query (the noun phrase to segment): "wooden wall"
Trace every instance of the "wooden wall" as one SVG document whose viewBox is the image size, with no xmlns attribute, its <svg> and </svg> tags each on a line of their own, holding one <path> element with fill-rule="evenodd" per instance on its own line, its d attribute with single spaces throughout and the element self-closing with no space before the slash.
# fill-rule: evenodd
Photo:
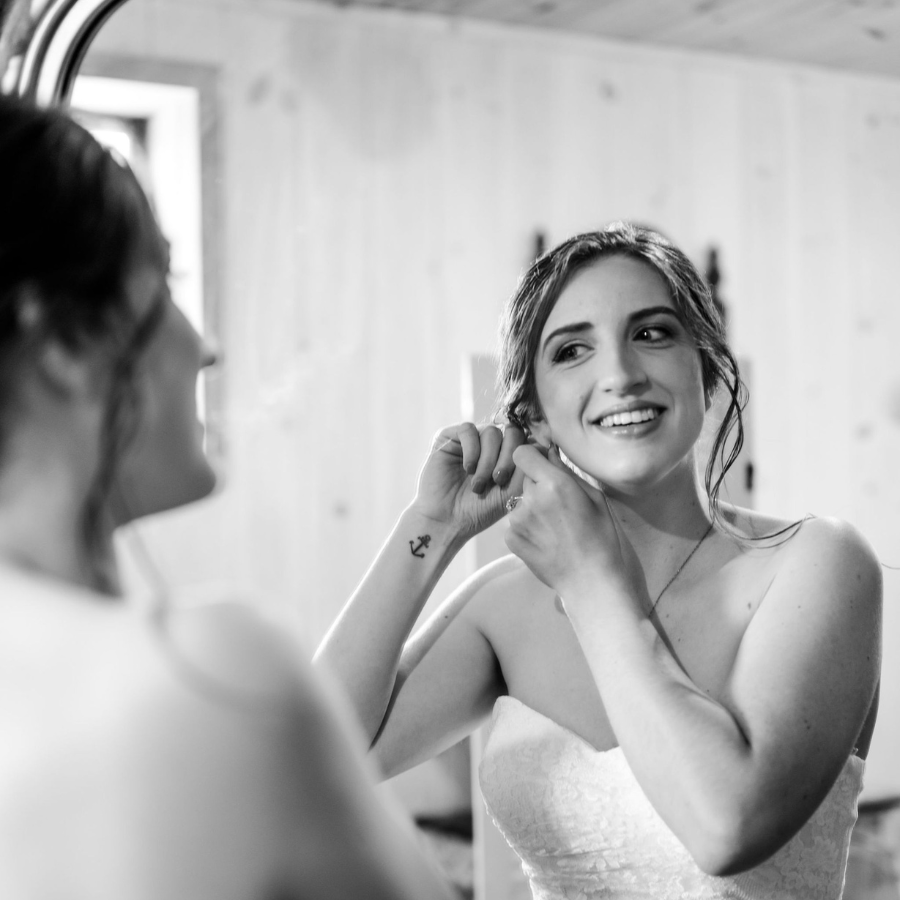
<svg viewBox="0 0 900 900">
<path fill-rule="evenodd" d="M 900 357 L 900 82 L 462 21 L 276 0 L 131 0 L 100 34 L 95 52 L 214 65 L 220 74 L 222 292 L 220 297 L 228 443 L 223 493 L 201 506 L 143 527 L 151 552 L 174 584 L 215 579 L 250 583 L 297 606 L 313 644 L 342 605 L 414 488 L 416 471 L 434 431 L 459 417 L 461 359 L 493 348 L 498 312 L 530 255 L 535 230 L 552 242 L 620 217 L 660 226 L 700 262 L 710 243 L 719 246 L 736 350 L 754 362 L 754 433 L 758 506 L 789 516 L 835 513 L 862 527 L 885 563 L 900 565 Z M 900 791 L 900 577 L 886 569 L 886 684 L 868 779 L 870 792 Z M 469 563 L 461 558 L 444 582 L 459 581 Z"/>
</svg>

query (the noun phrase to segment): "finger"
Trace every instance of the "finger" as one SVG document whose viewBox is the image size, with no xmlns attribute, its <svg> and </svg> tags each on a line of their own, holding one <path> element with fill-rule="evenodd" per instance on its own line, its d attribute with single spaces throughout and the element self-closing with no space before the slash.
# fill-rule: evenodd
<svg viewBox="0 0 900 900">
<path fill-rule="evenodd" d="M 539 481 L 543 478 L 555 475 L 555 467 L 545 457 L 540 448 L 533 445 L 524 444 L 514 449 L 513 460 L 517 468 L 521 468 L 524 473 L 535 481 Z"/>
<path fill-rule="evenodd" d="M 526 442 L 526 436 L 521 429 L 513 425 L 507 425 L 503 431 L 501 448 L 493 475 L 494 482 L 501 486 L 505 485 L 512 477 L 515 467 L 513 460 L 513 454 L 516 448 Z"/>
<path fill-rule="evenodd" d="M 549 447 L 544 445 L 540 444 L 537 440 L 533 435 L 529 435 L 526 442 L 531 446 L 535 447 L 542 455 L 546 457 L 549 451 Z"/>
<path fill-rule="evenodd" d="M 462 458 L 462 449 L 457 437 L 457 426 L 453 426 L 441 430 L 437 432 L 432 442 L 432 452 L 441 452 Z"/>
<path fill-rule="evenodd" d="M 573 469 L 573 464 L 566 463 L 562 458 L 559 449 L 555 444 L 552 444 L 549 449 L 547 460 L 555 467 L 564 472 L 575 480 L 578 485 L 596 502 L 605 497 L 602 491 L 596 486 L 585 479 L 580 471 Z"/>
<path fill-rule="evenodd" d="M 566 466 L 561 457 L 559 449 L 556 444 L 551 444 L 548 449 L 546 457 L 550 463 L 560 468 L 565 468 Z"/>
<path fill-rule="evenodd" d="M 462 449 L 462 461 L 465 472 L 470 475 L 474 473 L 477 467 L 481 449 L 479 432 L 476 426 L 469 421 L 456 426 L 456 437 Z"/>
<path fill-rule="evenodd" d="M 496 466 L 502 442 L 502 434 L 496 426 L 489 425 L 480 430 L 480 452 L 472 483 L 472 490 L 476 493 L 482 493 L 492 479 L 492 473 Z"/>
<path fill-rule="evenodd" d="M 516 469 L 516 471 L 507 490 L 506 508 L 509 514 L 513 514 L 517 510 L 521 510 L 529 488 L 533 488 L 534 482 L 522 473 L 520 469 Z"/>
<path fill-rule="evenodd" d="M 525 474 L 520 468 L 515 467 L 504 489 L 503 494 L 504 502 L 507 502 L 511 497 L 523 495 L 524 491 Z"/>
</svg>

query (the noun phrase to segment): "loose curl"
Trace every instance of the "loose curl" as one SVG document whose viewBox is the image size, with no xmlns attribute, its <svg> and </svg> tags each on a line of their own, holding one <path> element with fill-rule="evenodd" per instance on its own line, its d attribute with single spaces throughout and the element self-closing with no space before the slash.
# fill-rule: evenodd
<svg viewBox="0 0 900 900">
<path fill-rule="evenodd" d="M 527 431 L 529 423 L 543 419 L 536 386 L 535 369 L 540 337 L 552 309 L 574 274 L 603 257 L 626 256 L 646 263 L 660 275 L 700 355 L 703 388 L 708 405 L 719 391 L 727 392 L 727 409 L 715 436 L 705 470 L 704 481 L 712 521 L 722 525 L 719 495 L 725 476 L 744 446 L 742 413 L 749 398 L 735 358 L 727 342 L 724 322 L 707 284 L 684 253 L 658 232 L 630 223 L 617 222 L 600 231 L 576 235 L 534 261 L 505 307 L 500 326 L 499 405 L 500 415 Z"/>
<path fill-rule="evenodd" d="M 118 462 L 137 426 L 139 397 L 133 373 L 141 351 L 150 339 L 164 310 L 161 300 L 147 313 L 138 316 L 128 300 L 127 281 L 137 262 L 161 242 L 150 206 L 134 175 L 97 142 L 90 133 L 60 111 L 39 108 L 10 96 L 0 96 L 0 169 L 3 185 L 3 215 L 0 219 L 0 454 L 13 424 L 19 375 L 45 344 L 54 341 L 74 352 L 102 352 L 108 361 L 108 388 L 101 437 L 101 459 L 83 505 L 80 540 L 85 561 L 98 587 L 111 592 L 109 576 L 101 570 L 101 551 L 109 528 L 110 496 Z"/>
</svg>

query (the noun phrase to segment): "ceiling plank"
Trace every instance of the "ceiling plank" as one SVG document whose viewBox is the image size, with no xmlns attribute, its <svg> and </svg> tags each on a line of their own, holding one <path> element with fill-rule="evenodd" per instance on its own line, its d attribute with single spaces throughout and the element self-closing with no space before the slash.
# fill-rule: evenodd
<svg viewBox="0 0 900 900">
<path fill-rule="evenodd" d="M 681 48 L 744 55 L 900 78 L 900 0 L 317 0 L 338 7 L 389 8 L 441 16 L 478 19 L 534 28 L 549 29 Z"/>
</svg>

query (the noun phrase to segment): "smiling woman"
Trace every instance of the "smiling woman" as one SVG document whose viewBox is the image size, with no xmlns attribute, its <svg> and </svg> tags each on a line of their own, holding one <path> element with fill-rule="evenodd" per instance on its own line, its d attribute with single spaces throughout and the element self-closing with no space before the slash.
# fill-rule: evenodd
<svg viewBox="0 0 900 900">
<path fill-rule="evenodd" d="M 459 425 L 441 431 L 419 477 L 417 492 L 377 561 L 319 649 L 318 661 L 339 675 L 373 741 L 372 753 L 388 776 L 444 748 L 489 717 L 493 722 L 479 772 L 486 805 L 523 864 L 536 900 L 613 897 L 711 900 L 728 897 L 839 900 L 877 704 L 880 656 L 881 577 L 878 563 L 865 540 L 846 523 L 818 518 L 796 524 L 722 502 L 709 464 L 701 489 L 696 445 L 716 392 L 725 392 L 732 404 L 715 445 L 726 470 L 735 445 L 726 434 L 740 419 L 743 388 L 710 292 L 683 253 L 654 231 L 622 223 L 566 241 L 533 264 L 505 309 L 500 384 L 508 428 Z M 508 556 L 475 574 L 408 640 L 409 632 L 438 575 L 464 543 L 509 511 Z M 412 559 L 403 544 L 410 535 L 427 535 L 427 546 Z"/>
<path fill-rule="evenodd" d="M 704 283 L 686 256 L 650 231 L 625 226 L 573 237 L 536 262 L 507 307 L 502 326 L 503 356 L 501 408 L 508 419 L 528 430 L 530 423 L 544 422 L 536 388 L 539 371 L 547 378 L 566 356 L 571 361 L 592 350 L 589 342 L 566 342 L 563 338 L 573 323 L 557 328 L 555 323 L 573 318 L 571 309 L 589 308 L 585 320 L 574 326 L 598 341 L 596 310 L 591 310 L 598 292 L 592 281 L 614 279 L 608 288 L 618 303 L 627 305 L 627 335 L 607 335 L 608 350 L 600 358 L 625 367 L 639 347 L 655 359 L 655 350 L 676 345 L 687 350 L 708 413 L 716 391 L 728 400 L 705 466 L 705 486 L 711 518 L 718 518 L 717 498 L 727 472 L 743 446 L 742 412 L 747 396 L 734 356 L 725 339 L 724 324 Z M 665 409 L 659 403 L 635 400 L 606 411 L 607 415 L 643 408 L 646 420 L 655 419 L 653 412 Z M 622 254 L 613 270 L 606 266 L 601 274 L 590 266 L 601 257 Z M 563 285 L 567 285 L 567 304 L 557 304 Z M 612 311 L 603 305 L 599 312 L 611 317 Z M 628 370 L 610 376 L 629 378 Z M 614 422 L 599 422 L 600 427 L 610 427 Z M 637 434 L 634 428 L 621 434 Z M 642 376 L 639 364 L 634 373 Z M 643 395 L 647 385 L 638 387 Z"/>
<path fill-rule="evenodd" d="M 662 280 L 647 264 L 623 257 L 612 259 L 575 273 L 547 320 L 538 358 L 532 366 L 541 415 L 532 418 L 532 434 L 546 445 L 555 442 L 565 446 L 568 459 L 609 487 L 610 493 L 647 489 L 649 483 L 658 483 L 664 491 L 667 478 L 677 478 L 679 467 L 686 467 L 685 477 L 694 478 L 693 460 L 688 454 L 703 429 L 705 402 L 700 360 L 692 337 L 678 319 Z M 662 456 L 670 455 L 673 471 L 666 471 Z M 595 383 L 601 391 L 591 392 Z"/>
</svg>

